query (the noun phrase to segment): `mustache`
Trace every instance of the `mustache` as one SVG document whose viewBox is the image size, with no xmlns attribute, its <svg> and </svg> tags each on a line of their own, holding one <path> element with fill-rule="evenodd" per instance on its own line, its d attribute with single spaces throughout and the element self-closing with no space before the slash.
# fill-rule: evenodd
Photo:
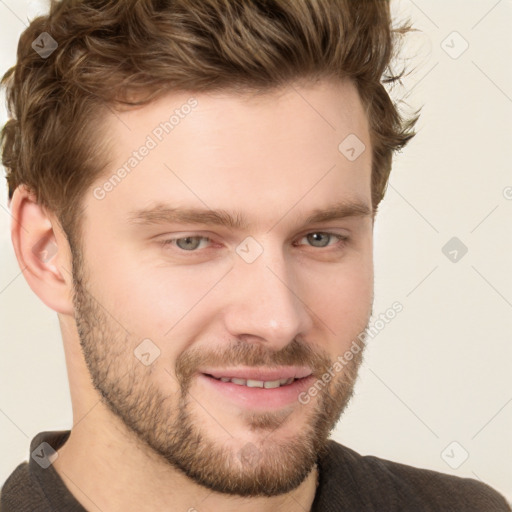
<svg viewBox="0 0 512 512">
<path fill-rule="evenodd" d="M 278 350 L 267 349 L 264 344 L 239 341 L 229 346 L 210 350 L 197 348 L 192 348 L 182 353 L 177 359 L 175 365 L 175 374 L 182 387 L 187 388 L 194 374 L 202 367 L 211 366 L 223 367 L 228 366 L 271 367 L 288 366 L 306 366 L 310 367 L 314 376 L 318 378 L 333 364 L 327 353 L 318 347 L 314 348 L 300 339 L 295 339 L 284 347 Z"/>
</svg>

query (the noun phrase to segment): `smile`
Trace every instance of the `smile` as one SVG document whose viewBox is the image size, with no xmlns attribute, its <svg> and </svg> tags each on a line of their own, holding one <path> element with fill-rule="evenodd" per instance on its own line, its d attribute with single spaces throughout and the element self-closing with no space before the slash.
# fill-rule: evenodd
<svg viewBox="0 0 512 512">
<path fill-rule="evenodd" d="M 292 377 L 275 380 L 267 380 L 269 381 L 247 379 L 235 378 L 223 377 L 217 378 L 210 375 L 209 376 L 223 382 L 230 382 L 242 386 L 246 386 L 252 388 L 260 388 L 271 389 L 280 387 L 288 385 L 293 383 L 296 379 Z"/>
<path fill-rule="evenodd" d="M 202 368 L 198 375 L 198 381 L 204 390 L 205 396 L 211 396 L 212 403 L 225 402 L 245 409 L 265 411 L 281 409 L 298 403 L 298 395 L 314 383 L 315 378 L 310 367 L 286 367 L 258 367 Z"/>
</svg>

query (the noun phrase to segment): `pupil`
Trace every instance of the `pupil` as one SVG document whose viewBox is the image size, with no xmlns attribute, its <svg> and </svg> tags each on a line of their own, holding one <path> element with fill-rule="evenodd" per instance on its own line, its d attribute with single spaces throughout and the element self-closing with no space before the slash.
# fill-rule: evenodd
<svg viewBox="0 0 512 512">
<path fill-rule="evenodd" d="M 185 250 L 189 250 L 197 248 L 199 244 L 199 240 L 198 237 L 188 237 L 177 240 L 177 244 L 180 248 Z"/>
<path fill-rule="evenodd" d="M 308 235 L 309 239 L 309 240 L 312 244 L 313 245 L 322 247 L 326 246 L 327 240 L 328 242 L 328 237 L 323 233 L 315 233 Z"/>
</svg>

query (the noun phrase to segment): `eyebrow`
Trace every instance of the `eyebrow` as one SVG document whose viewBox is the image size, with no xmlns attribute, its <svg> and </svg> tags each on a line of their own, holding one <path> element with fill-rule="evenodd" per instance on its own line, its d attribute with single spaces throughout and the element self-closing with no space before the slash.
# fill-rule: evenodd
<svg viewBox="0 0 512 512">
<path fill-rule="evenodd" d="M 198 224 L 212 226 L 223 226 L 235 230 L 244 230 L 250 227 L 248 220 L 239 212 L 232 212 L 222 209 L 174 208 L 162 203 L 157 203 L 156 205 L 141 209 L 130 211 L 128 217 L 130 224 L 140 225 L 144 226 L 176 223 L 181 224 Z M 364 201 L 344 201 L 322 209 L 315 209 L 303 220 L 303 225 L 307 225 L 355 217 L 366 217 L 372 215 L 372 210 Z"/>
</svg>

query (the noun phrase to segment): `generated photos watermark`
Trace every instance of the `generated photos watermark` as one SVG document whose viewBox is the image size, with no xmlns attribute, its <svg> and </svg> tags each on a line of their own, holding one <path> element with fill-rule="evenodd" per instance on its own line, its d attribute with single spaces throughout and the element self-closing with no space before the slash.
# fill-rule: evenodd
<svg viewBox="0 0 512 512">
<path fill-rule="evenodd" d="M 93 195 L 97 200 L 102 200 L 112 191 L 145 159 L 164 139 L 170 133 L 198 106 L 198 101 L 194 98 L 189 98 L 186 103 L 175 109 L 168 119 L 158 124 L 147 136 L 144 142 L 138 149 L 133 151 L 132 155 L 100 186 L 94 188 Z"/>
<path fill-rule="evenodd" d="M 318 379 L 305 391 L 301 392 L 298 396 L 298 400 L 303 406 L 310 402 L 312 397 L 316 396 L 322 389 L 326 387 L 329 383 L 349 362 L 353 360 L 354 356 L 362 350 L 369 339 L 375 338 L 399 313 L 403 311 L 403 306 L 399 301 L 395 301 L 384 313 L 380 313 L 377 319 L 370 323 L 367 328 L 356 337 L 352 342 L 350 347 L 342 354 L 340 354 L 324 374 Z"/>
</svg>

